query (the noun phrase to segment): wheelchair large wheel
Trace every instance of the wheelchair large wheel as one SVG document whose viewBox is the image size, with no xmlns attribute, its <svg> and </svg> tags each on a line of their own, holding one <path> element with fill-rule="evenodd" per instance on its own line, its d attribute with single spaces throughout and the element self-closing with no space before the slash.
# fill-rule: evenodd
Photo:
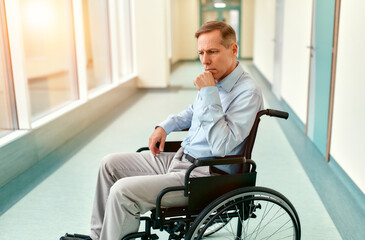
<svg viewBox="0 0 365 240">
<path fill-rule="evenodd" d="M 215 221 L 214 224 L 212 224 L 204 231 L 203 238 L 205 238 L 209 236 L 214 234 L 219 231 L 227 225 L 231 219 L 232 218 L 224 218 L 217 221 Z"/>
<path fill-rule="evenodd" d="M 291 239 L 300 240 L 300 224 L 298 216 L 295 209 L 288 199 L 281 194 L 271 189 L 260 187 L 248 187 L 235 190 L 220 197 L 207 206 L 196 219 L 190 229 L 185 239 L 189 240 L 202 239 L 230 239 L 234 240 L 261 239 Z M 225 224 L 213 234 L 208 237 L 206 233 L 210 228 L 219 223 Z"/>
</svg>

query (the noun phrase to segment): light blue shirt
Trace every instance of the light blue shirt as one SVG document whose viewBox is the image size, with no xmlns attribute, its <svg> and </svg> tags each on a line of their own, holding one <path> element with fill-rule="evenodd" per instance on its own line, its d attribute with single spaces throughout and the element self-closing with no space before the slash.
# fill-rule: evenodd
<svg viewBox="0 0 365 240">
<path fill-rule="evenodd" d="M 214 156 L 221 156 L 242 154 L 242 148 L 244 140 L 249 134 L 254 122 L 257 112 L 263 109 L 263 102 L 261 90 L 248 73 L 244 71 L 239 63 L 236 68 L 227 76 L 214 86 L 202 88 L 198 93 L 194 103 L 185 110 L 176 115 L 171 115 L 163 122 L 159 125 L 165 130 L 167 134 L 173 131 L 189 128 L 188 136 L 183 140 L 182 145 L 185 154 L 188 154 L 195 158 Z M 230 165 L 216 167 L 229 173 L 234 173 L 238 171 L 238 165 L 229 166 Z"/>
</svg>

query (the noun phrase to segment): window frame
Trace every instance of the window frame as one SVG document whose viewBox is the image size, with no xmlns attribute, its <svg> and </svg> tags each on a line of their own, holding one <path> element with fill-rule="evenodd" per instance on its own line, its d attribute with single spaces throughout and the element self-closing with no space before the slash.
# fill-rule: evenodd
<svg viewBox="0 0 365 240">
<path fill-rule="evenodd" d="M 7 24 L 7 18 L 5 8 L 5 3 L 1 0 L 0 3 L 0 15 L 1 19 L 0 26 L 1 35 L 0 36 L 2 39 L 3 45 L 0 47 L 3 48 L 4 55 L 2 56 L 4 57 L 6 76 L 4 89 L 6 89 L 8 98 L 7 100 L 10 107 L 10 116 L 9 116 L 11 123 L 11 130 L 8 131 L 13 131 L 18 129 L 17 107 L 16 105 L 14 88 L 13 79 L 12 65 L 9 44 L 9 40 Z M 1 136 L 3 134 L 0 134 L 0 138 Z"/>
<path fill-rule="evenodd" d="M 71 0 L 71 13 L 73 17 L 73 26 L 74 46 L 73 50 L 75 55 L 76 84 L 79 98 L 59 109 L 51 112 L 39 119 L 32 121 L 30 99 L 29 95 L 25 61 L 24 42 L 22 29 L 22 25 L 20 19 L 20 4 L 19 0 L 0 0 L 0 4 L 3 3 L 4 8 L 7 18 L 6 24 L 8 32 L 7 36 L 9 45 L 9 54 L 10 68 L 12 75 L 12 79 L 14 102 L 16 105 L 15 113 L 17 116 L 17 129 L 5 137 L 0 135 L 0 146 L 12 141 L 29 132 L 33 129 L 38 128 L 84 104 L 93 99 L 119 86 L 129 80 L 133 79 L 137 76 L 136 57 L 134 30 L 134 22 L 133 1 L 129 2 L 130 37 L 126 40 L 130 42 L 130 52 L 132 58 L 130 74 L 121 78 L 119 76 L 118 61 L 118 45 L 116 41 L 116 34 L 117 20 L 115 9 L 116 0 L 108 1 L 107 10 L 108 18 L 109 45 L 110 53 L 111 83 L 94 91 L 88 91 L 87 84 L 87 74 L 86 69 L 79 66 L 86 66 L 85 39 L 83 23 L 82 0 Z"/>
<path fill-rule="evenodd" d="M 21 27 L 20 16 L 20 7 L 18 1 L 10 0 L 4 0 L 5 5 L 5 9 L 7 16 L 8 35 L 9 41 L 9 47 L 11 55 L 11 60 L 13 76 L 13 80 L 15 96 L 15 100 L 17 104 L 17 108 L 18 124 L 19 129 L 31 129 L 31 111 L 30 100 L 28 90 L 28 83 L 26 74 L 24 48 L 23 36 Z"/>
</svg>

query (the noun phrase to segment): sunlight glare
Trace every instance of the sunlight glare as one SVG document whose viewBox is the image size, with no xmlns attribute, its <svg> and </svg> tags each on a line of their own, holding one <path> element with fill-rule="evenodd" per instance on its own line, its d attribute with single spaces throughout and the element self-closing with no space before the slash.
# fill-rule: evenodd
<svg viewBox="0 0 365 240">
<path fill-rule="evenodd" d="M 31 3 L 29 2 L 25 5 L 24 10 L 26 22 L 30 27 L 35 28 L 43 28 L 49 26 L 51 26 L 53 19 L 53 10 L 50 4 L 45 1 L 40 0 L 42 1 L 37 0 L 39 1 L 32 1 Z"/>
</svg>

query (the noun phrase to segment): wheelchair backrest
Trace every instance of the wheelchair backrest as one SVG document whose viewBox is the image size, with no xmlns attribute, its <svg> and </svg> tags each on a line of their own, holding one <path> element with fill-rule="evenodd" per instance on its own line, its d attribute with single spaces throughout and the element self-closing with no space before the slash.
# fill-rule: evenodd
<svg viewBox="0 0 365 240">
<path fill-rule="evenodd" d="M 253 147 L 255 142 L 259 124 L 260 122 L 260 117 L 264 115 L 268 115 L 268 116 L 281 118 L 286 119 L 289 117 L 289 114 L 286 112 L 270 109 L 265 109 L 267 110 L 262 110 L 257 113 L 254 123 L 251 129 L 249 134 L 244 141 L 243 148 L 242 156 L 243 156 L 247 159 L 252 159 L 252 155 Z M 242 168 L 240 172 L 250 172 L 248 171 L 250 170 Z"/>
<path fill-rule="evenodd" d="M 248 136 L 244 141 L 243 148 L 243 156 L 247 158 L 245 159 L 251 159 L 252 152 L 255 141 L 259 123 L 260 123 L 260 117 L 256 117 L 255 121 Z"/>
<path fill-rule="evenodd" d="M 200 178 L 191 178 L 189 181 L 188 192 L 189 190 L 189 205 L 188 207 L 191 211 L 204 208 L 208 204 L 218 197 L 228 192 L 238 188 L 251 186 L 255 186 L 256 178 L 256 167 L 254 162 L 250 160 L 260 121 L 260 117 L 264 115 L 286 119 L 289 117 L 289 113 L 276 110 L 268 109 L 258 112 L 253 125 L 248 136 L 244 142 L 242 156 L 246 158 L 247 160 L 246 164 L 242 164 L 240 173 L 237 174 L 213 176 Z"/>
</svg>

